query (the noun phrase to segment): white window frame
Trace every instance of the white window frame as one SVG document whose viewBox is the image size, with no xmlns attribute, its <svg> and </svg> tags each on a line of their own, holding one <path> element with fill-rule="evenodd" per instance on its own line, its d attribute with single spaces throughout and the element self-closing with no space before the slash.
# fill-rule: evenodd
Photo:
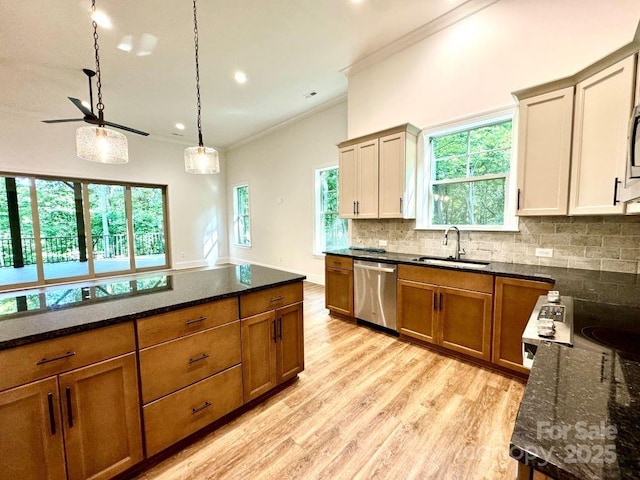
<svg viewBox="0 0 640 480">
<path fill-rule="evenodd" d="M 327 249 L 326 242 L 326 232 L 324 228 L 322 228 L 323 223 L 322 220 L 326 212 L 321 211 L 322 200 L 321 197 L 321 188 L 320 177 L 323 172 L 340 168 L 335 164 L 319 167 L 314 168 L 314 229 L 313 255 L 323 256 L 323 251 Z M 347 231 L 347 237 L 349 237 L 349 233 Z M 338 210 L 334 213 L 338 214 Z M 347 229 L 350 227 L 347 224 Z"/>
<path fill-rule="evenodd" d="M 467 117 L 423 129 L 419 139 L 423 141 L 421 153 L 418 160 L 418 199 L 423 199 L 417 203 L 416 230 L 444 230 L 448 225 L 431 224 L 432 214 L 431 210 L 433 202 L 432 184 L 431 138 L 465 131 L 511 120 L 512 124 L 511 155 L 509 172 L 505 174 L 491 174 L 467 179 L 438 181 L 437 184 L 457 183 L 505 178 L 505 208 L 503 225 L 457 225 L 460 229 L 468 231 L 518 231 L 518 219 L 516 215 L 517 173 L 517 157 L 516 153 L 517 139 L 517 118 L 515 107 L 505 107 L 481 114 Z"/>
<path fill-rule="evenodd" d="M 234 246 L 242 248 L 251 248 L 252 244 L 251 223 L 251 196 L 248 182 L 234 185 L 232 190 L 233 200 L 234 222 L 233 220 L 234 242 Z M 241 243 L 239 227 L 240 225 L 240 219 L 238 199 L 238 190 L 242 188 L 247 188 L 247 214 L 242 216 L 247 218 L 249 223 L 248 236 L 248 242 L 244 243 Z"/>
</svg>

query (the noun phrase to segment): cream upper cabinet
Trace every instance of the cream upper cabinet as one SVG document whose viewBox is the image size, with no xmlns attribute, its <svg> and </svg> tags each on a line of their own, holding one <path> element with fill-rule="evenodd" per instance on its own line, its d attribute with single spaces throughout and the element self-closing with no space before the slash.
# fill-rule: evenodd
<svg viewBox="0 0 640 480">
<path fill-rule="evenodd" d="M 569 180 L 570 169 L 574 86 L 520 100 L 519 105 L 518 160 L 518 205 L 517 214 L 521 216 L 534 215 L 564 215 L 568 214 Z"/>
<path fill-rule="evenodd" d="M 572 215 L 624 214 L 624 204 L 615 202 L 614 196 L 625 176 L 626 146 L 628 123 L 633 104 L 635 69 L 635 54 L 578 83 L 576 87 L 574 131 L 572 158 L 570 198 L 570 208 L 568 212 Z"/>
<path fill-rule="evenodd" d="M 415 218 L 416 166 L 417 134 L 419 130 L 408 124 L 373 134 L 339 143 L 339 217 L 365 219 L 374 218 Z"/>
<path fill-rule="evenodd" d="M 416 157 L 417 139 L 415 133 L 403 131 L 384 136 L 379 139 L 379 218 L 415 218 L 416 172 Z"/>
<path fill-rule="evenodd" d="M 378 214 L 378 141 L 375 139 L 339 148 L 339 215 L 343 218 L 377 218 Z"/>
</svg>

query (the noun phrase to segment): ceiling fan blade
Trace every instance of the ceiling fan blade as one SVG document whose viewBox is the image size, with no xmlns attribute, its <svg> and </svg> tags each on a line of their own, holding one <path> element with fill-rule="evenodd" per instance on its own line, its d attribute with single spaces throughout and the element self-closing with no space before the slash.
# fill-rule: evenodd
<svg viewBox="0 0 640 480">
<path fill-rule="evenodd" d="M 87 108 L 83 105 L 81 100 L 75 98 L 69 97 L 68 97 L 71 102 L 87 117 L 93 118 L 97 118 L 91 111 L 91 110 Z"/>
<path fill-rule="evenodd" d="M 127 131 L 144 136 L 148 136 L 150 134 L 149 133 L 142 131 L 129 127 L 121 125 L 106 121 L 102 123 L 107 126 L 109 126 L 123 130 Z"/>
<path fill-rule="evenodd" d="M 44 123 L 62 123 L 71 122 L 84 121 L 84 119 L 82 118 L 77 118 L 75 119 L 61 119 L 51 120 L 47 120 L 41 121 Z"/>
</svg>

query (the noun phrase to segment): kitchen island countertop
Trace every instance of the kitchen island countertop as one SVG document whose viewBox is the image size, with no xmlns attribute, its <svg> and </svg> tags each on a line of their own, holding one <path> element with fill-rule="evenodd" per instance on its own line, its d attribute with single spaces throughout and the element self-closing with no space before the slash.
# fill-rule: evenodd
<svg viewBox="0 0 640 480">
<path fill-rule="evenodd" d="M 112 278 L 79 284 L 71 284 L 4 293 L 0 297 L 0 334 L 0 350 L 79 332 L 209 302 L 304 280 L 306 276 L 255 265 L 245 264 L 228 266 L 214 269 L 185 272 L 157 273 L 143 276 Z"/>
</svg>

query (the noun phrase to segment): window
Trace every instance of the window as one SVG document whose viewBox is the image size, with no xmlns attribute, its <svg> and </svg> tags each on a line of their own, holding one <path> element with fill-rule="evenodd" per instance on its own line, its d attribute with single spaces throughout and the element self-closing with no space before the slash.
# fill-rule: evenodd
<svg viewBox="0 0 640 480">
<path fill-rule="evenodd" d="M 435 132 L 425 137 L 425 155 L 426 159 L 424 203 L 418 226 L 438 228 L 455 225 L 476 230 L 503 230 L 514 229 L 516 225 L 514 206 L 509 194 L 512 189 L 512 117 L 503 117 L 472 124 L 453 130 Z"/>
<path fill-rule="evenodd" d="M 93 278 L 101 275 L 133 272 L 167 267 L 165 215 L 166 209 L 166 189 L 162 186 L 145 186 L 59 178 L 42 178 L 9 175 L 0 177 L 0 289 L 20 285 L 38 285 L 71 279 Z"/>
<path fill-rule="evenodd" d="M 315 238 L 314 253 L 319 254 L 325 250 L 343 248 L 347 247 L 347 220 L 339 218 L 338 213 L 338 193 L 339 171 L 337 167 L 330 167 L 315 170 L 316 213 L 315 218 Z"/>
<path fill-rule="evenodd" d="M 249 193 L 249 189 L 248 185 L 240 185 L 233 188 L 234 206 L 234 223 L 235 241 L 236 245 L 240 246 L 251 247 L 250 224 Z"/>
</svg>

